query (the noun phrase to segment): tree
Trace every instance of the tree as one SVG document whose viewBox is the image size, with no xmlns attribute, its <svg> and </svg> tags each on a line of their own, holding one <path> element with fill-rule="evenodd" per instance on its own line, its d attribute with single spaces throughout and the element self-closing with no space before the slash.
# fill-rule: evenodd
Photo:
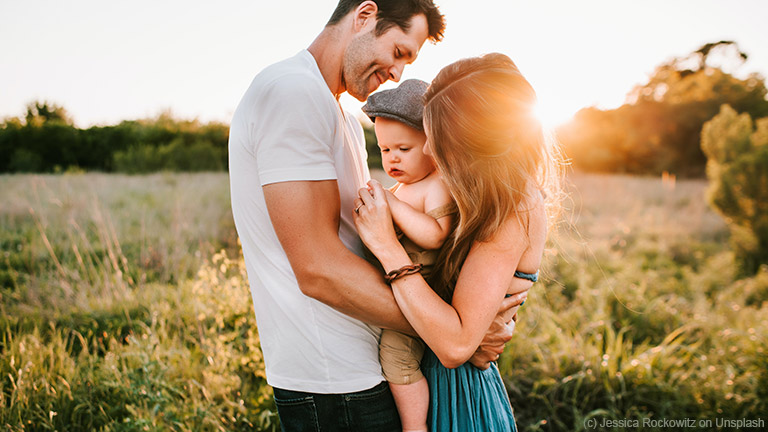
<svg viewBox="0 0 768 432">
<path fill-rule="evenodd" d="M 73 122 L 72 119 L 64 108 L 58 105 L 49 103 L 46 101 L 37 101 L 27 105 L 27 109 L 25 117 L 27 125 L 34 126 L 40 126 L 46 123 L 58 123 L 72 126 Z"/>
<path fill-rule="evenodd" d="M 727 221 L 731 229 L 733 246 L 742 274 L 747 275 L 755 274 L 761 264 L 768 264 L 768 117 L 757 120 L 755 129 L 751 116 L 747 113 L 739 114 L 727 104 L 721 108 L 720 113 L 703 126 L 701 146 L 708 159 L 706 171 L 710 181 L 708 197 L 710 203 Z"/>
<path fill-rule="evenodd" d="M 759 74 L 753 74 L 741 80 L 725 70 L 737 68 L 747 57 L 733 41 L 721 41 L 705 45 L 687 56 L 673 59 L 658 66 L 647 82 L 634 88 L 627 97 L 627 103 L 618 109 L 605 111 L 592 108 L 580 111 L 571 123 L 561 128 L 558 133 L 575 167 L 590 170 L 651 174 L 669 171 L 682 176 L 700 176 L 704 174 L 706 158 L 701 149 L 701 132 L 703 124 L 717 114 L 721 105 L 727 104 L 739 111 L 748 113 L 756 118 L 768 116 L 765 80 Z"/>
<path fill-rule="evenodd" d="M 20 132 L 23 127 L 21 120 L 17 118 L 8 118 L 0 126 L 0 173 L 8 172 L 10 169 L 10 162 L 20 140 L 19 138 Z"/>
</svg>

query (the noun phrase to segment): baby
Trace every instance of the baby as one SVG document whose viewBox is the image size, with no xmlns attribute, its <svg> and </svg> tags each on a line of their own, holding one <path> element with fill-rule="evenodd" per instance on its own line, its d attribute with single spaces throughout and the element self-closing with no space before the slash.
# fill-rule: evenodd
<svg viewBox="0 0 768 432">
<path fill-rule="evenodd" d="M 425 152 L 426 137 L 422 126 L 423 110 L 422 98 L 428 86 L 427 82 L 411 79 L 403 82 L 396 88 L 371 95 L 362 109 L 374 122 L 376 135 L 381 152 L 383 169 L 398 183 L 386 193 L 392 216 L 400 240 L 414 264 L 423 264 L 422 274 L 427 279 L 436 260 L 438 251 L 452 230 L 453 216 L 456 209 L 449 192 L 437 171 L 432 157 Z M 380 344 L 380 360 L 384 376 L 388 381 L 400 415 L 403 431 L 427 431 L 426 423 L 429 400 L 428 385 L 419 367 L 425 348 L 421 339 L 386 329 L 382 333 Z"/>
</svg>

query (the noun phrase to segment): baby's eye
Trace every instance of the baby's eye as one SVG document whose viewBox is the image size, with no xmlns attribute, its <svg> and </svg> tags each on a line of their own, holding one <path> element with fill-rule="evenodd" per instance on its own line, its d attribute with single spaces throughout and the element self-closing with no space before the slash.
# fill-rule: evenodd
<svg viewBox="0 0 768 432">
<path fill-rule="evenodd" d="M 385 153 L 389 151 L 389 149 L 380 149 L 381 153 Z"/>
<path fill-rule="evenodd" d="M 409 151 L 411 149 L 407 147 L 402 147 L 401 146 L 400 151 L 405 152 Z"/>
</svg>

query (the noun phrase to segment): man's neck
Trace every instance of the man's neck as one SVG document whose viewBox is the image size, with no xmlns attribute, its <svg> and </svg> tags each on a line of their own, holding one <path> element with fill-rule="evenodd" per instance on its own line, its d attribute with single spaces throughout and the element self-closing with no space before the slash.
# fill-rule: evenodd
<svg viewBox="0 0 768 432">
<path fill-rule="evenodd" d="M 324 79 L 330 90 L 337 99 L 346 89 L 342 79 L 342 70 L 344 53 L 344 49 L 348 42 L 339 25 L 335 25 L 326 28 L 321 32 L 308 48 L 308 50 L 313 56 Z"/>
</svg>

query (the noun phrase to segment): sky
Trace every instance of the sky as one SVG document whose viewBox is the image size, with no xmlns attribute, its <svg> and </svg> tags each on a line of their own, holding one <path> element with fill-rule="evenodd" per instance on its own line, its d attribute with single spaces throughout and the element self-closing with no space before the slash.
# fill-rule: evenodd
<svg viewBox="0 0 768 432">
<path fill-rule="evenodd" d="M 79 127 L 116 124 L 123 120 L 153 117 L 169 109 L 176 118 L 229 122 L 240 98 L 256 73 L 268 65 L 288 57 L 307 47 L 322 29 L 338 0 L 299 0 L 295 1 L 237 0 L 204 1 L 198 0 L 0 0 L 0 118 L 23 116 L 27 103 L 42 99 L 65 107 Z M 444 41 L 435 45 L 426 42 L 414 64 L 406 68 L 402 79 L 419 78 L 429 82 L 443 66 L 461 58 L 499 51 L 511 57 L 538 92 L 540 114 L 547 125 L 555 127 L 583 107 L 594 106 L 605 109 L 620 106 L 634 85 L 645 82 L 658 64 L 676 56 L 684 56 L 708 42 L 734 39 L 751 58 L 733 73 L 742 77 L 754 71 L 768 76 L 768 27 L 764 22 L 768 14 L 767 0 L 435 0 L 448 21 Z M 340 100 L 345 108 L 362 117 L 361 103 L 346 95 Z M 391 88 L 397 84 L 385 83 L 380 89 Z"/>
</svg>

